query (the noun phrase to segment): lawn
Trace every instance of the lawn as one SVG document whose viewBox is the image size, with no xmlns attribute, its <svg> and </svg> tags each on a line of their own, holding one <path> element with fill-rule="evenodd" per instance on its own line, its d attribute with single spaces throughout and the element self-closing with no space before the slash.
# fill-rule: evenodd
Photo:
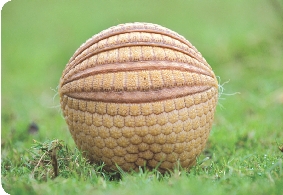
<svg viewBox="0 0 283 195">
<path fill-rule="evenodd" d="M 3 189 L 10 194 L 168 194 L 241 194 L 272 195 L 283 193 L 283 27 L 283 3 L 279 0 L 245 0 L 233 1 L 217 0 L 207 1 L 203 0 L 171 1 L 167 0 L 119 1 L 110 0 L 100 1 L 83 0 L 79 1 L 41 1 L 13 0 L 4 5 L 1 12 L 2 21 L 1 101 L 1 181 Z M 197 158 L 197 164 L 190 171 L 180 168 L 163 175 L 156 171 L 148 171 L 141 168 L 139 172 L 126 173 L 121 170 L 116 173 L 109 173 L 103 170 L 101 165 L 91 165 L 77 149 L 61 113 L 57 88 L 64 67 L 77 48 L 91 36 L 113 25 L 135 21 L 156 23 L 171 29 L 186 37 L 202 54 L 211 66 L 218 77 L 221 91 L 214 122 L 205 151 Z M 56 160 L 58 164 L 57 175 L 53 165 Z"/>
</svg>

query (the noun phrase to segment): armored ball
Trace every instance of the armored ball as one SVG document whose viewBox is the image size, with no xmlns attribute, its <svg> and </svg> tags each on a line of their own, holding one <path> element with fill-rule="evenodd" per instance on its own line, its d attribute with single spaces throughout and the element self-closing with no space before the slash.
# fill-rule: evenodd
<svg viewBox="0 0 283 195">
<path fill-rule="evenodd" d="M 117 165 L 125 171 L 136 170 L 141 166 L 150 169 L 156 168 L 161 171 L 172 170 L 178 163 L 185 168 L 191 167 L 205 146 L 212 126 L 218 95 L 218 85 L 216 77 L 210 66 L 194 46 L 182 36 L 173 31 L 159 25 L 147 23 L 126 23 L 106 29 L 95 35 L 80 46 L 70 59 L 63 72 L 59 85 L 60 102 L 64 117 L 70 132 L 78 148 L 85 153 L 91 162 L 96 163 L 105 162 L 105 170 L 117 170 Z"/>
</svg>

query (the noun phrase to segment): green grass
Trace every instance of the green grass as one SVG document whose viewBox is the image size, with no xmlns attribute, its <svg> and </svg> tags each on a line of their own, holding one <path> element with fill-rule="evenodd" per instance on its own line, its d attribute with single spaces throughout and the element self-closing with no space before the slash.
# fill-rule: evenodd
<svg viewBox="0 0 283 195">
<path fill-rule="evenodd" d="M 181 194 L 283 194 L 283 162 L 282 158 L 283 130 L 283 2 L 272 0 L 246 1 L 196 0 L 180 1 L 109 1 L 24 1 L 12 0 L 2 8 L 2 43 L 1 130 L 1 180 L 3 189 L 10 194 Z M 188 172 L 180 168 L 164 175 L 157 172 L 140 169 L 139 173 L 108 173 L 102 170 L 103 165 L 90 165 L 80 152 L 76 148 L 60 111 L 58 95 L 56 95 L 56 88 L 65 65 L 76 49 L 87 39 L 104 29 L 116 24 L 136 21 L 142 21 L 156 23 L 172 29 L 184 36 L 195 45 L 210 64 L 223 85 L 224 91 L 219 100 L 214 123 L 206 149 L 198 158 L 198 164 Z M 59 169 L 58 176 L 54 175 L 52 152 L 56 151 L 56 157 Z M 29 125 L 34 123 L 38 125 L 38 133 L 34 134 L 29 133 Z M 274 7 L 274 2 L 280 3 Z"/>
</svg>

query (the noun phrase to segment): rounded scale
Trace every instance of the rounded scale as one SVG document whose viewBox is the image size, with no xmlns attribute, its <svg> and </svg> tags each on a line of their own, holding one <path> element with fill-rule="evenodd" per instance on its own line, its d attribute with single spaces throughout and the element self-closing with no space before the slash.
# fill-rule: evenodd
<svg viewBox="0 0 283 195">
<path fill-rule="evenodd" d="M 204 148 L 212 125 L 218 94 L 218 84 L 215 75 L 207 62 L 192 44 L 176 32 L 155 24 L 145 23 L 128 23 L 109 28 L 95 35 L 80 47 L 71 58 L 66 66 L 61 78 L 59 91 L 62 111 L 72 136 L 79 149 L 85 151 L 89 159 L 95 163 L 104 162 L 106 170 L 115 170 L 117 165 L 126 171 L 137 170 L 139 166 L 145 166 L 151 169 L 158 167 L 160 171 L 172 170 L 178 161 L 182 167 L 189 167 L 193 165 L 197 156 Z"/>
</svg>

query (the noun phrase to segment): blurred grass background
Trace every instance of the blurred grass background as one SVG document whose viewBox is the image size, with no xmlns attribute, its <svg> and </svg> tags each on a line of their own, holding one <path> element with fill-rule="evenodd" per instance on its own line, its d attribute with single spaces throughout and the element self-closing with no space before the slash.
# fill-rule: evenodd
<svg viewBox="0 0 283 195">
<path fill-rule="evenodd" d="M 209 139 L 208 148 L 221 157 L 237 155 L 258 154 L 274 156 L 280 156 L 280 152 L 277 147 L 277 143 L 283 143 L 283 10 L 283 2 L 279 0 L 241 0 L 235 1 L 213 0 L 209 1 L 203 0 L 152 1 L 148 0 L 139 1 L 135 0 L 113 1 L 115 0 L 95 1 L 56 0 L 42 1 L 13 0 L 4 5 L 1 12 L 2 22 L 1 44 L 2 50 L 1 69 L 2 73 L 1 100 L 1 133 L 2 159 L 11 157 L 11 150 L 16 155 L 32 145 L 32 138 L 41 141 L 48 139 L 61 139 L 71 146 L 75 146 L 60 111 L 58 94 L 56 95 L 60 77 L 65 66 L 69 59 L 80 45 L 93 35 L 111 26 L 128 22 L 147 22 L 156 23 L 173 30 L 187 38 L 202 54 L 211 66 L 223 85 L 225 89 L 220 99 L 215 118 L 215 122 Z M 32 134 L 28 133 L 29 125 L 34 122 L 38 127 L 38 133 Z"/>
</svg>

